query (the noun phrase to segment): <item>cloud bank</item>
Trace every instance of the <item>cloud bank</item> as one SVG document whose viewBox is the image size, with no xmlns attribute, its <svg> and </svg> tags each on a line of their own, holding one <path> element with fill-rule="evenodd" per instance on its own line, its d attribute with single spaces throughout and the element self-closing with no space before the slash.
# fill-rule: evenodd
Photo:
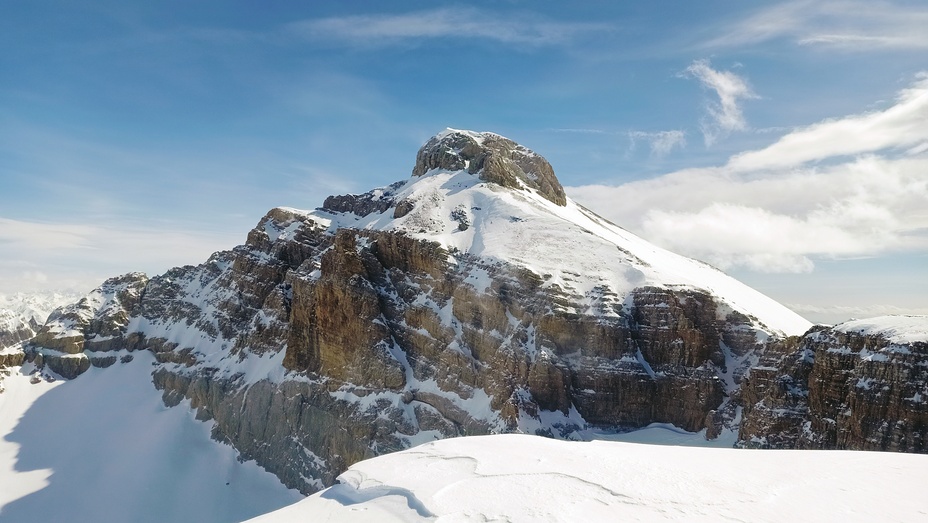
<svg viewBox="0 0 928 523">
<path fill-rule="evenodd" d="M 736 155 L 721 167 L 678 171 L 657 178 L 614 187 L 598 185 L 568 188 L 569 195 L 610 219 L 667 248 L 705 260 L 723 269 L 741 267 L 763 272 L 811 272 L 815 258 L 847 258 L 876 256 L 894 252 L 928 252 L 928 145 L 928 75 L 920 74 L 910 86 L 899 93 L 895 104 L 882 111 L 825 121 L 792 131 L 768 147 Z"/>
</svg>

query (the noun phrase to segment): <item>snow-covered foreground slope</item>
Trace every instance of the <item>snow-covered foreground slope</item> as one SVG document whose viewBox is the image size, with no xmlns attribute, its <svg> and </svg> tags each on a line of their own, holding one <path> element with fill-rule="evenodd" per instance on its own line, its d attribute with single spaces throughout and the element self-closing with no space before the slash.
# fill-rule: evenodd
<svg viewBox="0 0 928 523">
<path fill-rule="evenodd" d="M 150 374 L 153 357 L 147 352 L 134 354 L 134 361 L 104 369 L 91 368 L 80 380 L 31 383 L 26 373 L 32 366 L 16 367 L 3 382 L 6 391 L 0 394 L 0 515 L 0 522 L 52 521 L 139 522 L 190 521 L 237 522 L 302 499 L 298 492 L 286 489 L 278 479 L 251 462 L 238 463 L 236 450 L 209 439 L 210 424 L 195 420 L 189 408 L 164 408 L 159 392 L 152 387 Z"/>
<path fill-rule="evenodd" d="M 498 435 L 444 440 L 356 464 L 341 476 L 339 484 L 293 505 L 251 521 L 265 523 L 298 521 L 369 522 L 421 521 L 748 521 L 755 522 L 814 521 L 877 521 L 912 522 L 928 520 L 928 503 L 923 490 L 928 481 L 928 456 L 920 455 L 838 451 L 761 451 L 659 446 L 609 442 L 568 442 L 523 435 Z"/>
</svg>

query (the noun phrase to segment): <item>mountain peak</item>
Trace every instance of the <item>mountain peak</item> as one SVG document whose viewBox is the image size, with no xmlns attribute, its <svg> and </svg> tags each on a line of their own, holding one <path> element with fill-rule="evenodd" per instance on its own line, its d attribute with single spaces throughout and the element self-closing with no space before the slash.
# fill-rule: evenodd
<svg viewBox="0 0 928 523">
<path fill-rule="evenodd" d="M 420 148 L 412 173 L 414 177 L 423 176 L 435 169 L 454 171 L 464 170 L 479 177 L 483 181 L 515 189 L 532 188 L 548 200 L 560 206 L 566 205 L 566 195 L 550 164 L 544 157 L 509 139 L 494 133 L 457 130 L 448 128 L 434 136 Z"/>
</svg>

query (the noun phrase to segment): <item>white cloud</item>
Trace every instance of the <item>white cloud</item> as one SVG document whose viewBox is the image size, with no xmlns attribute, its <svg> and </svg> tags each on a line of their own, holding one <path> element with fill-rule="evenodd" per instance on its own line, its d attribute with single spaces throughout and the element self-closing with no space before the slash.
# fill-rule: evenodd
<svg viewBox="0 0 928 523">
<path fill-rule="evenodd" d="M 731 47 L 777 39 L 789 39 L 800 45 L 857 51 L 892 50 L 928 50 L 928 5 L 915 3 L 845 0 L 832 1 L 798 0 L 763 8 L 752 15 L 734 24 L 707 44 L 711 47 Z"/>
<path fill-rule="evenodd" d="M 921 75 L 912 86 L 901 93 L 895 105 L 882 111 L 827 121 L 791 132 L 767 148 L 737 155 L 722 167 L 685 170 L 616 187 L 592 186 L 569 188 L 570 195 L 604 216 L 668 248 L 704 260 L 724 268 L 740 267 L 769 272 L 802 272 L 812 270 L 814 258 L 844 258 L 874 256 L 895 252 L 928 252 L 928 150 L 908 146 L 926 139 L 924 122 L 928 121 L 924 99 L 928 94 L 928 81 Z M 821 164 L 808 166 L 810 160 L 822 160 Z"/>
<path fill-rule="evenodd" d="M 410 40 L 444 38 L 469 39 L 479 38 L 509 44 L 541 46 L 563 43 L 584 32 L 611 30 L 607 24 L 556 22 L 528 14 L 506 14 L 471 8 L 460 7 L 431 9 L 400 14 L 357 15 L 306 20 L 288 25 L 289 32 L 303 37 L 362 46 L 381 45 Z"/>
<path fill-rule="evenodd" d="M 712 68 L 709 60 L 704 59 L 695 61 L 681 74 L 685 77 L 691 77 L 696 79 L 705 87 L 714 91 L 719 98 L 718 102 L 708 102 L 706 106 L 708 119 L 704 120 L 701 126 L 706 145 L 711 146 L 719 137 L 731 132 L 745 130 L 747 126 L 740 105 L 741 100 L 758 98 L 744 79 L 729 71 L 720 71 Z"/>
<path fill-rule="evenodd" d="M 630 149 L 634 150 L 636 146 L 637 141 L 642 140 L 648 142 L 652 156 L 663 156 L 667 154 L 676 147 L 683 148 L 686 144 L 685 132 L 680 130 L 671 130 L 669 131 L 650 132 L 636 131 L 632 131 L 628 133 L 631 144 Z"/>
<path fill-rule="evenodd" d="M 732 158 L 729 163 L 730 168 L 741 171 L 771 168 L 780 168 L 812 161 L 899 148 L 913 147 L 912 152 L 916 154 L 925 150 L 928 142 L 928 74 L 921 73 L 911 86 L 901 91 L 894 105 L 885 110 L 821 122 L 789 133 L 765 149 L 743 153 Z"/>
</svg>

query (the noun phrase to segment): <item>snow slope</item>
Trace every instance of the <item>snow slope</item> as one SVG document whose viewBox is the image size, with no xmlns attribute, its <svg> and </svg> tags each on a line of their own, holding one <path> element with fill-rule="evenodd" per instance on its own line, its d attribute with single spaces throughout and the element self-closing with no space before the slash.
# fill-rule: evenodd
<svg viewBox="0 0 928 523">
<path fill-rule="evenodd" d="M 803 521 L 866 522 L 879 521 L 912 522 L 928 520 L 928 501 L 922 492 L 928 481 L 928 456 L 920 455 L 840 451 L 760 451 L 662 446 L 596 441 L 587 443 L 562 441 L 524 435 L 497 435 L 443 440 L 355 464 L 339 478 L 340 483 L 287 508 L 250 520 L 255 523 L 289 522 L 506 521 L 741 521 L 764 522 Z"/>
<path fill-rule="evenodd" d="M 210 439 L 210 424 L 195 420 L 189 408 L 165 408 L 151 382 L 151 353 L 133 353 L 134 361 L 102 369 L 92 368 L 78 380 L 30 383 L 31 365 L 12 369 L 12 375 L 4 379 L 5 392 L 0 393 L 0 515 L 0 522 L 50 521 L 143 522 L 185 521 L 212 522 L 240 521 L 303 499 L 298 492 L 286 489 L 277 478 L 251 462 L 238 463 L 236 450 Z"/>
<path fill-rule="evenodd" d="M 449 249 L 524 266 L 543 278 L 546 286 L 558 286 L 579 298 L 576 302 L 591 306 L 603 297 L 596 289 L 606 285 L 619 295 L 619 303 L 632 289 L 643 286 L 702 288 L 719 297 L 732 308 L 749 316 L 754 316 L 773 333 L 793 335 L 803 334 L 812 324 L 775 301 L 704 263 L 666 251 L 607 221 L 568 199 L 566 206 L 558 206 L 531 189 L 514 190 L 481 181 L 476 173 L 433 169 L 421 177 L 412 177 L 404 183 L 371 191 L 373 202 L 384 198 L 414 203 L 415 207 L 408 214 L 395 218 L 393 208 L 363 216 L 319 210 L 313 211 L 285 210 L 304 214 L 334 231 L 342 227 L 362 229 L 403 231 L 414 237 L 438 242 Z M 466 132 L 479 140 L 483 133 Z M 459 226 L 463 222 L 468 225 L 464 231 Z"/>
<path fill-rule="evenodd" d="M 871 336 L 881 336 L 895 344 L 905 344 L 919 342 L 928 342 L 928 316 L 910 315 L 892 315 L 856 320 L 851 320 L 834 326 L 835 331 Z"/>
</svg>

